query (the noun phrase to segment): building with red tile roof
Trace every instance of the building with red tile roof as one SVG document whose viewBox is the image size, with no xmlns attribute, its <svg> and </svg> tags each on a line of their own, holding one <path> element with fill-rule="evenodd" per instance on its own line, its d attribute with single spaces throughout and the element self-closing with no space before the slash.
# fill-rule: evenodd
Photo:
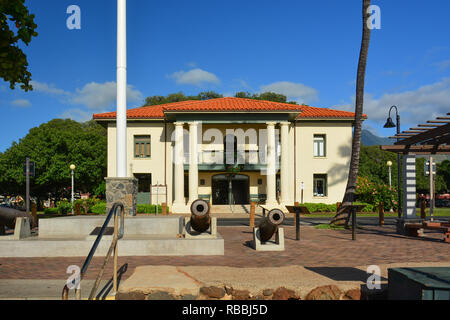
<svg viewBox="0 0 450 320">
<path fill-rule="evenodd" d="M 334 203 L 342 200 L 345 190 L 350 159 L 354 113 L 334 109 L 250 99 L 228 97 L 208 100 L 193 100 L 127 109 L 127 162 L 129 166 L 129 175 L 138 179 L 138 203 L 167 203 L 172 213 L 189 213 L 189 207 L 193 200 L 201 198 L 211 202 L 214 211 L 223 207 L 236 211 L 247 211 L 250 201 L 257 201 L 271 208 L 279 207 L 285 211 L 285 206 L 301 201 L 318 203 Z M 93 119 L 108 128 L 108 178 L 116 175 L 116 145 L 115 112 L 94 114 Z"/>
</svg>

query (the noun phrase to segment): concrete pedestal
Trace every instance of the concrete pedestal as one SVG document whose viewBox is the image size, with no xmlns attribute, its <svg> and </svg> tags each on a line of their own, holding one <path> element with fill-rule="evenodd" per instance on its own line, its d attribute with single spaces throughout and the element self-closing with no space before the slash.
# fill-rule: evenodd
<svg viewBox="0 0 450 320">
<path fill-rule="evenodd" d="M 128 177 L 126 178 L 105 178 L 106 182 L 106 200 L 107 204 L 106 209 L 107 214 L 115 202 L 120 202 L 124 205 L 125 215 L 131 216 L 135 216 L 137 212 L 137 179 Z"/>
<path fill-rule="evenodd" d="M 213 239 L 217 238 L 217 220 L 216 216 L 211 218 L 211 223 L 209 228 L 206 232 L 200 233 L 192 229 L 190 222 L 191 218 L 192 217 L 185 217 L 184 220 L 184 224 L 183 233 L 185 238 L 188 239 L 204 239 L 213 238 Z"/>
<path fill-rule="evenodd" d="M 263 244 L 264 243 L 261 243 L 260 237 L 259 228 L 255 227 L 253 231 L 253 240 L 252 244 L 253 248 L 257 251 L 284 251 L 284 229 L 282 228 L 278 228 L 278 229 L 275 236 L 275 241 L 271 240 L 268 241 Z"/>
</svg>

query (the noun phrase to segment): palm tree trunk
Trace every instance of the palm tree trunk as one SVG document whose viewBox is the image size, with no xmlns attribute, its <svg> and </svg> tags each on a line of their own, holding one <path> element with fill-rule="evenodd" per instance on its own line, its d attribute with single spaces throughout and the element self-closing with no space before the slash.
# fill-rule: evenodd
<svg viewBox="0 0 450 320">
<path fill-rule="evenodd" d="M 357 74 L 356 93 L 355 112 L 354 129 L 352 143 L 352 152 L 347 185 L 342 204 L 336 215 L 329 224 L 342 224 L 348 220 L 349 213 L 348 206 L 354 202 L 355 197 L 356 183 L 358 174 L 360 154 L 362 127 L 362 122 L 364 95 L 364 91 L 365 77 L 371 31 L 367 24 L 370 15 L 368 12 L 371 0 L 363 0 L 363 31 L 359 61 Z"/>
</svg>

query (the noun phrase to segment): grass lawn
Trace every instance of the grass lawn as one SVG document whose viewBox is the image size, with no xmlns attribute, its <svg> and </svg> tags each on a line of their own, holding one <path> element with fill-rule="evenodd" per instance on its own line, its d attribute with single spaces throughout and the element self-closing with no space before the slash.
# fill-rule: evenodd
<svg viewBox="0 0 450 320">
<path fill-rule="evenodd" d="M 447 217 L 450 217 L 450 208 L 434 208 L 433 216 Z M 309 215 L 302 215 L 302 217 L 334 217 L 335 213 L 331 212 L 328 212 L 324 213 L 313 213 Z M 374 213 L 358 213 L 357 216 L 360 217 L 378 217 L 378 212 Z M 385 217 L 397 217 L 397 213 L 395 212 L 391 213 L 389 212 L 385 212 Z M 420 208 L 417 208 L 416 211 L 418 217 L 420 217 Z M 426 212 L 426 216 L 429 217 L 429 209 L 427 208 Z"/>
</svg>

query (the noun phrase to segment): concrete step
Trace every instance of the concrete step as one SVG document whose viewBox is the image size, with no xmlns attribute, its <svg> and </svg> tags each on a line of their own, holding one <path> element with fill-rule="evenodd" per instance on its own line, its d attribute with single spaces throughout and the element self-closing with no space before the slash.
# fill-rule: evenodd
<svg viewBox="0 0 450 320">
<path fill-rule="evenodd" d="M 179 238 L 175 235 L 171 236 L 166 235 L 144 236 L 128 235 L 118 241 L 118 252 L 119 256 L 148 256 L 157 255 L 171 256 L 194 255 L 224 255 L 224 241 L 221 235 L 218 233 L 216 238 L 191 239 Z M 10 257 L 86 257 L 88 254 L 95 240 L 88 240 L 84 238 L 41 238 L 37 236 L 21 240 L 10 240 L 0 241 L 0 256 L 5 258 Z M 94 256 L 105 256 L 111 244 L 111 239 L 102 239 Z"/>
<path fill-rule="evenodd" d="M 234 206 L 226 205 L 213 205 L 211 208 L 211 213 L 214 214 L 224 214 L 222 213 L 229 214 L 233 213 L 240 214 L 250 214 L 250 205 L 232 205 Z M 258 206 L 256 206 L 255 211 L 257 213 L 262 213 L 262 208 Z"/>
<path fill-rule="evenodd" d="M 65 237 L 69 238 L 74 237 L 78 238 L 83 237 L 87 237 L 96 228 L 100 227 L 105 223 L 106 216 L 84 216 L 64 217 L 39 220 L 39 237 L 44 238 Z M 177 216 L 158 216 L 130 217 L 126 216 L 124 223 L 124 234 L 137 236 L 141 235 L 145 236 L 170 235 L 176 236 L 181 233 L 183 225 L 183 221 L 181 217 Z M 107 226 L 114 227 L 114 219 L 112 219 Z"/>
</svg>

